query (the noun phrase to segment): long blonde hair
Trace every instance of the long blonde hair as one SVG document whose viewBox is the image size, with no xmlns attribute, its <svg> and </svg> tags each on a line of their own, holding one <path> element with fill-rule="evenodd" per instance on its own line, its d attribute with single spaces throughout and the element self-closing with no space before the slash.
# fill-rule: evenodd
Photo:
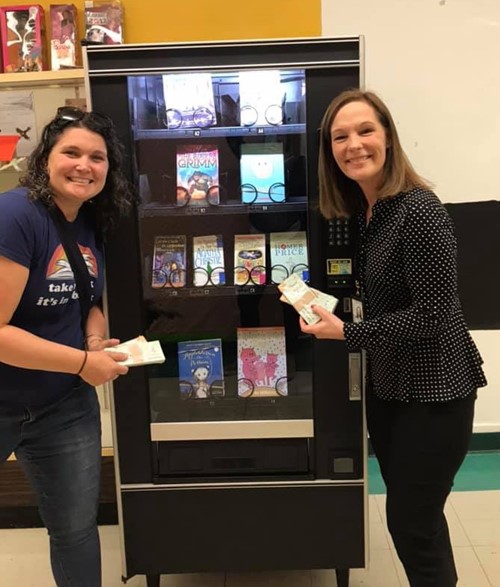
<svg viewBox="0 0 500 587">
<path fill-rule="evenodd" d="M 430 189 L 428 182 L 418 175 L 406 155 L 401 145 L 393 118 L 384 102 L 374 92 L 352 89 L 343 92 L 333 99 L 325 112 L 321 121 L 318 170 L 319 184 L 319 197 L 320 209 L 323 216 L 329 219 L 337 217 L 348 217 L 361 210 L 366 205 L 361 189 L 357 183 L 346 176 L 340 169 L 335 161 L 332 151 L 331 130 L 334 119 L 341 108 L 352 102 L 358 101 L 365 102 L 373 108 L 379 121 L 385 130 L 388 148 L 383 173 L 383 181 L 378 194 L 378 198 L 387 198 L 417 186 Z"/>
</svg>

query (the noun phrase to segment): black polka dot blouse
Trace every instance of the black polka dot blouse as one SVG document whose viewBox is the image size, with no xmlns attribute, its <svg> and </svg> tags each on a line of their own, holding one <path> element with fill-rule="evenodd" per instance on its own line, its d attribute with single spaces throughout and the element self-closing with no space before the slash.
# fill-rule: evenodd
<svg viewBox="0 0 500 587">
<path fill-rule="evenodd" d="M 372 217 L 367 226 L 364 215 L 359 216 L 360 243 L 358 254 L 358 275 L 364 307 L 364 321 L 357 323 L 345 323 L 344 332 L 348 348 L 352 350 L 359 348 L 366 349 L 368 361 L 367 377 L 374 392 L 380 399 L 427 402 L 444 401 L 465 397 L 487 383 L 481 367 L 482 360 L 465 323 L 458 296 L 456 255 L 457 249 L 452 222 L 444 207 L 434 193 L 420 188 L 415 188 L 397 196 L 377 201 L 372 210 Z"/>
</svg>

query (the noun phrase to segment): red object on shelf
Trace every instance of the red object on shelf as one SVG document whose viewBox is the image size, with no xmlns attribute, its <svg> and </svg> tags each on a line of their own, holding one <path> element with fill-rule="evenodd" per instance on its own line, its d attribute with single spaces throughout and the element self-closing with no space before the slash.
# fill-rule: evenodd
<svg viewBox="0 0 500 587">
<path fill-rule="evenodd" d="M 16 147 L 19 140 L 19 135 L 0 135 L 0 161 L 5 162 L 10 162 L 14 157 Z"/>
</svg>

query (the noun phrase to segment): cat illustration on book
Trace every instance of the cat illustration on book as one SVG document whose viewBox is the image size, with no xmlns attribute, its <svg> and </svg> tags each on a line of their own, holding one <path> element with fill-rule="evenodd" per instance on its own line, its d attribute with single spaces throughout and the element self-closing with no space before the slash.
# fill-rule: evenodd
<svg viewBox="0 0 500 587">
<path fill-rule="evenodd" d="M 237 329 L 238 347 L 238 394 L 240 398 L 257 397 L 288 396 L 286 361 L 286 349 L 284 331 L 284 327 L 263 327 L 261 328 L 241 328 Z"/>
<path fill-rule="evenodd" d="M 257 354 L 254 348 L 246 347 L 241 350 L 241 358 L 243 366 L 243 373 L 246 378 L 253 380 L 257 386 L 267 386 L 271 385 L 273 379 L 275 378 L 278 365 L 277 361 L 278 357 L 275 353 L 267 353 L 266 357 Z"/>
</svg>

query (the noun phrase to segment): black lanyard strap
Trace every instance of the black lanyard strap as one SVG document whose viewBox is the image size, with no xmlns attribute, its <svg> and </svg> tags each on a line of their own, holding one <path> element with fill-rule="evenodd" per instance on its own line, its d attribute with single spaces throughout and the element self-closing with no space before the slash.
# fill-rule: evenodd
<svg viewBox="0 0 500 587">
<path fill-rule="evenodd" d="M 80 304 L 82 332 L 85 333 L 87 319 L 92 305 L 91 298 L 91 289 L 90 278 L 87 265 L 72 233 L 69 225 L 61 211 L 56 205 L 49 207 L 49 212 L 58 232 L 60 239 L 73 273 Z"/>
</svg>

